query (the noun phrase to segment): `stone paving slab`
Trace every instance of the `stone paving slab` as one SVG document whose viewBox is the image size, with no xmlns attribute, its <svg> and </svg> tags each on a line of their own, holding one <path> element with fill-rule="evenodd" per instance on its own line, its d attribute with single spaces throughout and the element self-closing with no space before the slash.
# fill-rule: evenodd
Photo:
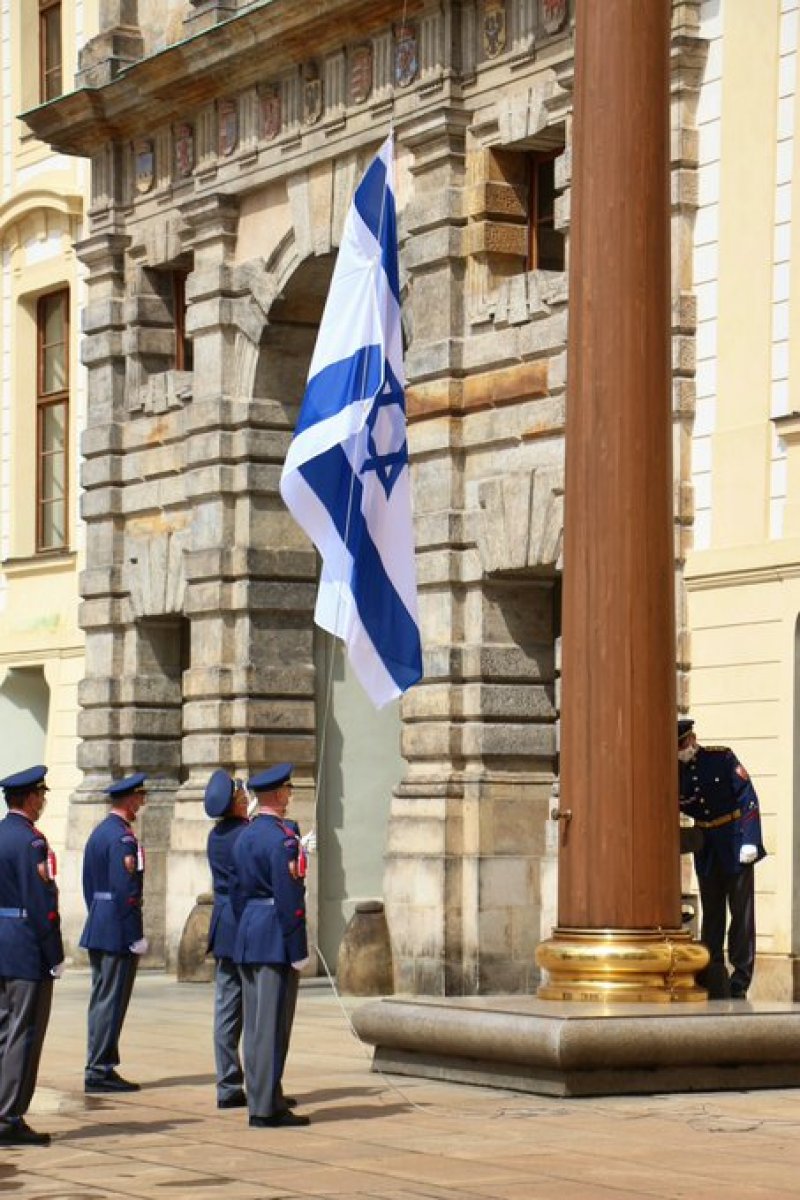
<svg viewBox="0 0 800 1200">
<path fill-rule="evenodd" d="M 207 985 L 180 985 L 162 974 L 142 973 L 137 981 L 122 1041 L 122 1073 L 141 1081 L 143 1091 L 118 1097 L 86 1097 L 81 1089 L 89 974 L 73 970 L 58 986 L 30 1123 L 53 1134 L 52 1146 L 6 1151 L 0 1159 L 0 1199 L 41 1200 L 297 1200 L 568 1200 L 777 1200 L 800 1195 L 800 1090 L 559 1099 L 436 1081 L 383 1077 L 370 1071 L 370 1051 L 354 1039 L 343 1011 L 327 987 L 302 988 L 286 1085 L 313 1120 L 306 1130 L 250 1130 L 244 1111 L 215 1109 L 211 1037 L 212 988 Z"/>
</svg>

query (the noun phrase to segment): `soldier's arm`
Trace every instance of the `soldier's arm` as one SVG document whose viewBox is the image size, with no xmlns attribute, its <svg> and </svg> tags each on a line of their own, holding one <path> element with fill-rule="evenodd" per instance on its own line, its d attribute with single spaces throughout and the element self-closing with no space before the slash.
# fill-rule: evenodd
<svg viewBox="0 0 800 1200">
<path fill-rule="evenodd" d="M 58 901 L 58 889 L 51 873 L 47 841 L 38 831 L 34 830 L 28 849 L 24 901 L 29 923 L 39 943 L 44 960 L 49 969 L 62 962 L 64 957 Z"/>
</svg>

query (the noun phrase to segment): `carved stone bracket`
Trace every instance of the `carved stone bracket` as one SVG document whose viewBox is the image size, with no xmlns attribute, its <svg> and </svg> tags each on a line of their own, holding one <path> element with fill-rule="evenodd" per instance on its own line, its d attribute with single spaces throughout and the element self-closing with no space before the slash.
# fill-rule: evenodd
<svg viewBox="0 0 800 1200">
<path fill-rule="evenodd" d="M 535 467 L 531 472 L 522 472 L 491 478 L 480 485 L 478 491 L 480 510 L 477 543 L 484 572 L 488 575 L 504 572 L 549 568 L 560 570 L 562 565 L 564 467 L 560 465 Z"/>
</svg>

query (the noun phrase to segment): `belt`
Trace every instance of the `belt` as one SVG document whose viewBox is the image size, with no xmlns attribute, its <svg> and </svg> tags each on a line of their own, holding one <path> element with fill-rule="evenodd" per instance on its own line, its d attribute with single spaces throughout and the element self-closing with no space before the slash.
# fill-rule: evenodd
<svg viewBox="0 0 800 1200">
<path fill-rule="evenodd" d="M 707 822 L 695 820 L 695 826 L 704 829 L 711 829 L 721 827 L 739 819 L 742 814 L 742 809 L 737 809 L 732 812 Z"/>
<path fill-rule="evenodd" d="M 23 919 L 27 917 L 27 910 L 23 908 L 2 907 L 0 910 L 0 918 L 14 918 Z"/>
<path fill-rule="evenodd" d="M 115 897 L 112 892 L 93 892 L 93 899 L 98 900 L 111 900 Z"/>
<path fill-rule="evenodd" d="M 270 906 L 275 904 L 274 898 L 263 898 L 260 897 L 256 898 L 252 898 L 247 902 L 248 904 L 263 905 L 270 905 Z"/>
</svg>

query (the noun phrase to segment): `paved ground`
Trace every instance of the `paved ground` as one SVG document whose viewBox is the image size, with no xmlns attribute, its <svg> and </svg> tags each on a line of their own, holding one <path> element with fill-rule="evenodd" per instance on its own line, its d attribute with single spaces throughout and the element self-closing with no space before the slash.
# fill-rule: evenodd
<svg viewBox="0 0 800 1200">
<path fill-rule="evenodd" d="M 123 1037 L 123 1073 L 143 1083 L 143 1091 L 121 1097 L 86 1097 L 81 1089 L 88 974 L 75 970 L 59 983 L 37 1091 L 29 1120 L 54 1135 L 51 1147 L 5 1150 L 0 1161 L 0 1196 L 38 1200 L 190 1200 L 273 1200 L 298 1197 L 352 1197 L 379 1200 L 645 1200 L 652 1197 L 703 1200 L 800 1197 L 800 1089 L 765 1092 L 561 1100 L 426 1081 L 384 1079 L 369 1071 L 370 1054 L 351 1035 L 344 1014 L 326 986 L 302 989 L 286 1083 L 313 1121 L 309 1128 L 290 1130 L 250 1129 L 241 1110 L 220 1112 L 215 1108 L 210 1037 L 211 987 L 179 984 L 160 974 L 139 975 Z"/>
</svg>

